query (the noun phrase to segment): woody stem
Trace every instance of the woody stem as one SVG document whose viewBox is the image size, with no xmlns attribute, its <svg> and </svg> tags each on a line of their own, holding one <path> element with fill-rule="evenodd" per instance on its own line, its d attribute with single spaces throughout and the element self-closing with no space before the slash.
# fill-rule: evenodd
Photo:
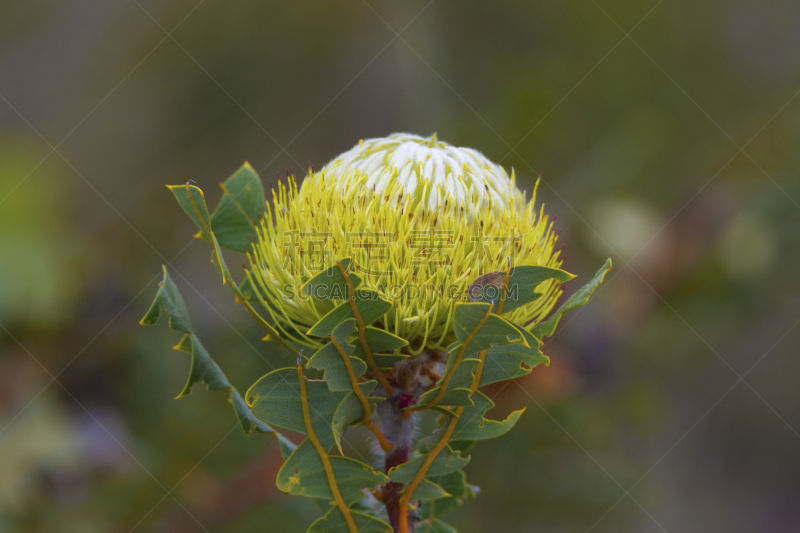
<svg viewBox="0 0 800 533">
<path fill-rule="evenodd" d="M 394 448 L 384 456 L 385 470 L 387 475 L 391 469 L 408 461 L 413 437 L 416 429 L 416 415 L 405 419 L 400 416 L 402 408 L 406 406 L 409 400 L 407 395 L 400 394 L 383 401 L 376 406 L 380 416 L 384 434 L 387 440 L 393 444 Z M 382 489 L 382 498 L 385 503 L 390 525 L 395 533 L 399 532 L 401 492 L 405 485 L 389 481 Z M 409 519 L 409 533 L 414 533 L 415 529 L 413 519 Z"/>
</svg>

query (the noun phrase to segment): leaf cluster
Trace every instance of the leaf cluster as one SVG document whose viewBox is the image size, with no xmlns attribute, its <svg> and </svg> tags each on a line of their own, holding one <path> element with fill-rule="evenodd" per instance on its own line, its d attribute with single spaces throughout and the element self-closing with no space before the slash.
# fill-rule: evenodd
<svg viewBox="0 0 800 533">
<path fill-rule="evenodd" d="M 362 279 L 350 270 L 350 258 L 340 258 L 335 266 L 314 276 L 302 289 L 308 296 L 329 301 L 333 308 L 306 331 L 279 331 L 253 307 L 260 297 L 251 276 L 235 281 L 222 256 L 221 247 L 247 252 L 257 219 L 264 210 L 264 192 L 258 175 L 246 164 L 222 184 L 223 197 L 210 215 L 201 189 L 190 184 L 169 187 L 181 207 L 200 229 L 196 236 L 212 244 L 212 260 L 224 283 L 230 287 L 235 297 L 267 332 L 267 339 L 297 353 L 297 365 L 274 370 L 257 380 L 242 397 L 204 347 L 192 327 L 187 308 L 166 267 L 156 297 L 141 323 L 154 326 L 164 311 L 169 319 L 169 327 L 184 334 L 174 349 L 190 354 L 190 375 L 178 397 L 189 395 L 195 382 L 203 382 L 208 390 L 225 390 L 244 434 L 259 431 L 278 440 L 285 461 L 276 478 L 280 491 L 315 499 L 325 514 L 309 526 L 308 532 L 391 532 L 383 502 L 376 498 L 377 489 L 389 482 L 402 484 L 400 532 L 408 533 L 407 513 L 412 509 L 418 519 L 417 531 L 454 532 L 440 517 L 476 495 L 479 490 L 467 483 L 464 468 L 471 458 L 465 454 L 476 442 L 505 435 L 515 424 L 525 409 L 512 412 L 503 420 L 490 420 L 485 415 L 495 404 L 478 389 L 486 385 L 525 376 L 537 365 L 550 362 L 540 351 L 543 337 L 553 334 L 562 315 L 585 304 L 611 266 L 609 260 L 586 287 L 579 290 L 545 321 L 530 329 L 505 319 L 503 315 L 542 296 L 535 289 L 546 280 L 568 281 L 573 276 L 556 268 L 521 267 L 479 277 L 471 288 L 470 301 L 456 305 L 454 313 L 454 341 L 447 349 L 444 370 L 415 404 L 404 408 L 401 417 L 409 417 L 412 412 L 431 410 L 439 417 L 439 428 L 421 438 L 411 460 L 384 474 L 363 460 L 344 456 L 342 443 L 348 426 L 363 425 L 372 432 L 385 452 L 393 449 L 374 420 L 376 405 L 393 392 L 386 372 L 409 358 L 408 342 L 375 325 L 394 305 L 361 285 Z M 279 432 L 282 428 L 306 436 L 297 446 Z M 518 295 L 506 301 L 510 286 Z M 314 346 L 306 353 L 299 346 Z M 310 373 L 322 379 L 308 379 Z"/>
</svg>

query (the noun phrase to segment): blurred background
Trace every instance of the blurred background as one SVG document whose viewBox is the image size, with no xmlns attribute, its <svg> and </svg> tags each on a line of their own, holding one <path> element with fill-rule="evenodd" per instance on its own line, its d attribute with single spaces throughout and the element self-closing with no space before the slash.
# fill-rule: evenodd
<svg viewBox="0 0 800 533">
<path fill-rule="evenodd" d="M 540 173 L 539 199 L 563 230 L 567 269 L 580 276 L 568 286 L 574 291 L 611 256 L 616 267 L 588 306 L 569 317 L 543 350 L 554 361 L 517 383 L 493 389 L 495 419 L 527 406 L 515 432 L 475 448 L 467 479 L 483 489 L 477 498 L 445 518 L 462 532 L 559 532 L 800 531 L 800 404 L 798 400 L 800 285 L 800 3 L 787 0 L 496 2 L 389 1 L 285 2 L 37 0 L 0 2 L 0 530 L 19 532 L 195 532 L 303 531 L 319 512 L 310 502 L 279 493 L 273 480 L 281 461 L 275 442 L 263 435 L 242 436 L 223 394 L 196 388 L 192 396 L 173 402 L 188 374 L 188 356 L 170 349 L 180 335 L 166 327 L 137 326 L 155 293 L 162 263 L 169 263 L 203 343 L 240 390 L 292 357 L 259 339 L 262 333 L 219 282 L 204 242 L 191 239 L 196 230 L 163 185 L 195 180 L 214 206 L 222 193 L 216 185 L 248 160 L 267 181 L 291 166 L 298 176 L 367 138 L 405 130 L 476 148 L 517 173 L 519 186 L 529 190 Z"/>
</svg>

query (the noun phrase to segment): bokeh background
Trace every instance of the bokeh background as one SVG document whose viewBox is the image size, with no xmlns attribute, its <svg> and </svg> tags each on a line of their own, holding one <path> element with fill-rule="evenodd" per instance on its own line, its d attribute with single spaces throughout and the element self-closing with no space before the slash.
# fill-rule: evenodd
<svg viewBox="0 0 800 533">
<path fill-rule="evenodd" d="M 364 138 L 406 130 L 474 148 L 516 170 L 520 186 L 529 190 L 540 173 L 539 198 L 558 219 L 574 290 L 611 256 L 616 268 L 589 305 L 568 319 L 544 350 L 554 361 L 517 384 L 495 389 L 495 418 L 528 407 L 515 432 L 476 448 L 467 475 L 483 492 L 447 519 L 461 532 L 800 532 L 800 399 L 798 394 L 800 289 L 800 4 L 789 0 L 486 2 L 471 1 L 221 2 L 217 0 L 24 2 L 0 2 L 0 530 L 19 532 L 207 532 L 302 531 L 320 513 L 311 503 L 279 493 L 273 482 L 280 460 L 275 442 L 259 434 L 244 437 L 236 426 L 223 394 L 196 388 L 192 396 L 173 402 L 188 373 L 188 357 L 169 348 L 180 336 L 164 326 L 144 329 L 137 324 L 155 294 L 161 263 L 168 263 L 205 345 L 239 389 L 292 358 L 260 340 L 261 332 L 219 283 L 205 243 L 191 238 L 195 230 L 163 184 L 195 180 L 215 205 L 221 181 L 248 160 L 266 181 L 290 167 L 300 176 L 310 163 L 318 167 Z"/>
</svg>

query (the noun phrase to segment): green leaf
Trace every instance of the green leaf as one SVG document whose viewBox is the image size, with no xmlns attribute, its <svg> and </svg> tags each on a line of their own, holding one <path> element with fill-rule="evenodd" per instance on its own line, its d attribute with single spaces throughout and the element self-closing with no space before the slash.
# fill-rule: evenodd
<svg viewBox="0 0 800 533">
<path fill-rule="evenodd" d="M 408 345 L 407 341 L 384 330 L 368 326 L 365 329 L 365 337 L 368 345 L 373 353 L 373 357 L 377 365 L 381 368 L 388 367 L 398 362 L 408 358 L 409 354 L 379 353 L 399 349 Z M 366 357 L 359 340 L 356 336 L 350 343 L 354 349 L 352 356 L 365 361 Z"/>
<path fill-rule="evenodd" d="M 224 282 L 229 282 L 232 288 L 240 299 L 247 301 L 239 292 L 238 288 L 233 281 L 227 266 L 222 257 L 220 246 L 210 225 L 210 218 L 202 190 L 192 184 L 167 186 L 173 193 L 179 204 L 200 229 L 199 237 L 211 242 L 214 249 L 212 260 L 222 276 Z"/>
<path fill-rule="evenodd" d="M 334 413 L 332 424 L 332 430 L 334 439 L 338 449 L 342 453 L 340 440 L 349 425 L 357 424 L 362 421 L 364 416 L 362 404 L 353 391 L 350 391 L 341 402 Z M 373 380 L 364 383 L 360 385 L 362 391 L 366 396 L 372 410 L 374 411 L 376 404 L 384 398 L 369 395 L 377 385 L 377 381 Z M 368 391 L 366 386 L 366 384 L 372 384 Z"/>
<path fill-rule="evenodd" d="M 463 497 L 452 497 L 423 501 L 417 511 L 418 515 L 429 523 L 437 517 L 442 516 L 460 507 L 467 498 Z"/>
<path fill-rule="evenodd" d="M 506 433 L 514 426 L 525 409 L 512 412 L 504 421 L 487 420 L 484 416 L 486 412 L 494 406 L 493 402 L 480 391 L 476 391 L 472 396 L 473 405 L 466 407 L 461 414 L 449 442 L 465 440 L 469 441 L 484 440 L 501 436 Z M 433 448 L 441 439 L 445 431 L 441 428 L 424 440 L 424 446 L 429 449 Z"/>
<path fill-rule="evenodd" d="M 310 439 L 306 439 L 296 449 L 280 469 L 277 476 L 277 485 L 281 492 L 313 498 L 323 498 L 329 500 L 333 499 L 328 479 L 321 459 Z M 349 506 L 363 498 L 365 494 L 362 489 L 371 489 L 378 485 L 386 482 L 386 475 L 377 471 L 368 465 L 354 459 L 340 456 L 329 456 L 339 491 L 345 503 Z"/>
<path fill-rule="evenodd" d="M 550 360 L 540 352 L 541 342 L 525 329 L 522 330 L 529 347 L 519 344 L 513 344 L 505 346 L 492 346 L 487 352 L 479 386 L 482 387 L 497 382 L 515 379 L 529 374 L 534 367 L 542 363 L 548 365 Z"/>
<path fill-rule="evenodd" d="M 459 451 L 462 453 L 466 453 L 472 449 L 476 443 L 475 441 L 462 440 L 464 441 L 460 441 L 454 442 L 450 444 L 451 448 L 455 451 Z"/>
<path fill-rule="evenodd" d="M 206 384 L 208 390 L 229 390 L 229 399 L 241 428 L 245 435 L 249 435 L 253 430 L 272 435 L 279 441 L 282 453 L 286 458 L 294 448 L 293 443 L 264 423 L 256 419 L 236 388 L 232 386 L 224 374 L 202 345 L 194 333 L 185 303 L 177 288 L 167 272 L 166 266 L 162 266 L 164 276 L 152 305 L 140 323 L 144 325 L 156 325 L 161 315 L 161 307 L 165 309 L 169 318 L 169 328 L 185 333 L 174 349 L 191 354 L 190 372 L 187 382 L 177 398 L 190 394 L 193 384 L 199 381 Z"/>
<path fill-rule="evenodd" d="M 311 524 L 306 533 L 340 533 L 348 531 L 345 519 L 338 507 L 333 506 L 328 513 Z M 351 511 L 351 515 L 355 523 L 359 533 L 392 533 L 392 529 L 390 525 L 383 521 L 373 516 L 362 513 Z"/>
<path fill-rule="evenodd" d="M 471 394 L 471 390 L 467 388 L 448 388 L 448 389 L 436 405 L 457 406 L 465 406 L 472 405 Z M 431 400 L 433 395 L 430 397 L 424 400 Z M 428 404 L 428 401 L 424 402 Z"/>
<path fill-rule="evenodd" d="M 367 326 L 365 329 L 365 337 L 368 345 L 373 353 L 373 357 L 378 367 L 385 368 L 410 357 L 408 354 L 380 353 L 395 350 L 408 345 L 407 341 L 384 330 L 378 328 Z M 357 336 L 348 341 L 353 348 L 352 357 L 356 357 L 365 362 L 366 356 L 359 340 Z"/>
<path fill-rule="evenodd" d="M 276 431 L 266 424 L 255 417 L 243 398 L 235 387 L 231 389 L 229 401 L 233 406 L 241 427 L 245 435 L 249 435 L 253 430 L 263 433 L 274 435 L 279 444 L 281 453 L 284 459 L 288 458 L 297 446 L 284 436 Z"/>
<path fill-rule="evenodd" d="M 520 328 L 507 320 L 492 313 L 470 341 L 463 355 L 465 358 L 477 353 L 494 345 L 504 345 L 516 343 L 525 343 L 523 334 Z M 457 339 L 459 343 L 464 343 L 472 331 L 474 331 L 489 309 L 490 305 L 483 303 L 457 303 L 454 312 L 454 326 Z"/>
<path fill-rule="evenodd" d="M 307 367 L 324 371 L 324 379 L 331 391 L 349 391 L 353 389 L 348 372 L 341 355 L 332 342 L 320 347 L 307 363 Z M 355 319 L 349 319 L 344 321 L 335 328 L 333 334 L 342 349 L 349 358 L 356 379 L 366 373 L 368 367 L 364 360 L 352 356 L 353 346 L 347 343 L 346 339 L 356 328 Z"/>
<path fill-rule="evenodd" d="M 256 172 L 249 164 L 245 163 L 221 185 L 223 196 L 210 218 L 212 231 L 215 235 L 220 246 L 240 252 L 244 250 L 251 250 L 250 237 L 255 237 L 257 233 L 254 221 L 265 209 L 265 199 L 264 190 L 260 179 Z M 202 232 L 198 236 L 205 236 Z"/>
<path fill-rule="evenodd" d="M 383 329 L 367 326 L 365 329 L 365 336 L 368 345 L 373 352 L 377 352 L 390 351 L 402 348 L 410 344 L 406 340 Z"/>
<path fill-rule="evenodd" d="M 461 506 L 466 499 L 470 499 L 476 496 L 480 492 L 478 488 L 466 482 L 466 476 L 463 470 L 459 470 L 446 475 L 431 479 L 438 483 L 443 489 L 451 494 L 451 496 L 434 500 L 423 501 L 416 513 L 425 521 L 417 524 L 417 531 L 425 531 L 425 529 L 420 529 L 423 525 L 430 524 L 432 520 L 445 514 Z"/>
<path fill-rule="evenodd" d="M 452 495 L 447 492 L 439 485 L 428 479 L 423 478 L 423 479 L 415 489 L 412 497 L 416 500 L 426 500 L 444 498 Z"/>
<path fill-rule="evenodd" d="M 466 475 L 463 470 L 459 470 L 439 477 L 433 480 L 440 485 L 450 496 L 457 497 L 463 496 L 469 492 L 471 495 L 474 488 L 466 483 Z"/>
<path fill-rule="evenodd" d="M 306 430 L 303 415 L 297 370 L 294 366 L 275 370 L 262 377 L 250 387 L 245 396 L 246 402 L 257 418 L 271 425 L 305 434 Z M 331 421 L 336 408 L 346 394 L 341 392 L 331 392 L 323 381 L 307 380 L 306 387 L 311 423 L 315 433 L 327 452 L 334 443 L 331 432 Z"/>
<path fill-rule="evenodd" d="M 190 394 L 194 383 L 199 381 L 206 384 L 208 390 L 229 390 L 231 386 L 224 374 L 210 356 L 194 334 L 187 309 L 180 293 L 166 270 L 166 266 L 162 266 L 164 276 L 152 305 L 140 323 L 144 325 L 156 325 L 161 315 L 161 307 L 165 309 L 169 318 L 169 327 L 185 333 L 179 343 L 172 348 L 191 354 L 190 373 L 186 383 L 178 398 Z"/>
<path fill-rule="evenodd" d="M 437 519 L 432 519 L 416 524 L 416 533 L 457 533 L 457 530 L 453 527 Z"/>
<path fill-rule="evenodd" d="M 356 291 L 356 304 L 363 321 L 365 325 L 369 325 L 385 314 L 392 307 L 391 303 L 381 298 L 376 292 L 362 289 Z M 337 325 L 346 320 L 354 317 L 350 303 L 346 301 L 342 303 L 324 316 L 307 332 L 307 335 L 318 337 L 325 337 L 329 336 Z"/>
<path fill-rule="evenodd" d="M 191 393 L 193 384 L 197 382 L 204 382 L 207 386 L 207 390 L 215 390 L 230 389 L 231 385 L 219 367 L 211 358 L 196 336 L 192 334 L 185 334 L 179 343 L 173 348 L 191 355 L 191 360 L 190 373 L 184 388 L 178 396 L 178 398 L 185 396 Z"/>
<path fill-rule="evenodd" d="M 612 269 L 612 262 L 609 258 L 604 265 L 595 275 L 589 283 L 577 291 L 555 312 L 546 320 L 538 324 L 532 328 L 531 333 L 536 337 L 540 339 L 546 336 L 552 336 L 562 316 L 568 312 L 576 309 L 587 303 L 595 289 L 601 284 L 607 272 Z"/>
<path fill-rule="evenodd" d="M 426 474 L 429 477 L 444 475 L 453 472 L 462 468 L 469 462 L 470 457 L 461 457 L 458 452 L 453 452 L 449 447 L 445 447 L 434 459 Z M 424 454 L 394 468 L 389 474 L 389 479 L 394 482 L 401 483 L 409 483 L 416 475 L 429 454 Z"/>
<path fill-rule="evenodd" d="M 470 359 L 463 359 L 455 369 L 448 385 L 448 389 L 436 405 L 463 406 L 472 405 L 471 394 L 470 387 L 474 378 L 475 369 L 480 363 L 479 359 L 468 358 Z M 431 402 L 438 393 L 441 387 L 444 377 L 435 386 L 421 395 L 417 405 L 425 405 Z M 456 344 L 451 346 L 448 350 L 448 365 L 445 374 L 450 371 L 459 348 L 461 344 Z"/>
<path fill-rule="evenodd" d="M 209 233 L 212 231 L 210 218 L 202 190 L 196 186 L 188 184 L 182 185 L 169 185 L 167 186 L 173 194 L 181 207 L 195 223 L 201 231 L 201 238 L 211 241 Z"/>
<path fill-rule="evenodd" d="M 574 275 L 560 269 L 542 266 L 520 266 L 512 268 L 510 273 L 505 302 L 503 309 L 503 314 L 510 312 L 518 308 L 533 302 L 543 295 L 534 291 L 543 282 L 554 279 L 560 283 L 564 283 L 574 278 Z M 501 271 L 482 275 L 477 278 L 469 288 L 470 301 L 489 303 L 493 300 L 498 305 L 502 294 L 502 286 L 506 273 Z"/>
<path fill-rule="evenodd" d="M 316 275 L 303 286 L 302 290 L 304 294 L 320 299 L 329 300 L 349 300 L 348 286 L 337 265 L 335 265 Z M 362 281 L 360 277 L 355 274 L 347 272 L 354 289 L 358 287 Z M 345 258 L 339 261 L 346 272 L 351 262 L 350 258 Z"/>
<path fill-rule="evenodd" d="M 161 308 L 164 308 L 169 318 L 169 328 L 188 333 L 193 333 L 192 328 L 185 303 L 177 288 L 168 273 L 166 266 L 162 264 L 163 275 L 163 279 L 160 284 L 154 300 L 146 314 L 140 321 L 140 325 L 156 325 L 161 315 Z"/>
<path fill-rule="evenodd" d="M 246 392 L 245 399 L 256 417 L 270 425 L 306 434 L 306 430 L 303 416 L 299 385 L 296 366 L 276 370 L 262 377 Z M 327 452 L 335 444 L 332 432 L 332 422 L 335 411 L 347 394 L 343 392 L 331 392 L 324 381 L 307 380 L 306 386 L 310 417 L 314 433 Z M 360 390 L 367 396 L 375 386 L 374 382 L 359 383 Z"/>
</svg>

